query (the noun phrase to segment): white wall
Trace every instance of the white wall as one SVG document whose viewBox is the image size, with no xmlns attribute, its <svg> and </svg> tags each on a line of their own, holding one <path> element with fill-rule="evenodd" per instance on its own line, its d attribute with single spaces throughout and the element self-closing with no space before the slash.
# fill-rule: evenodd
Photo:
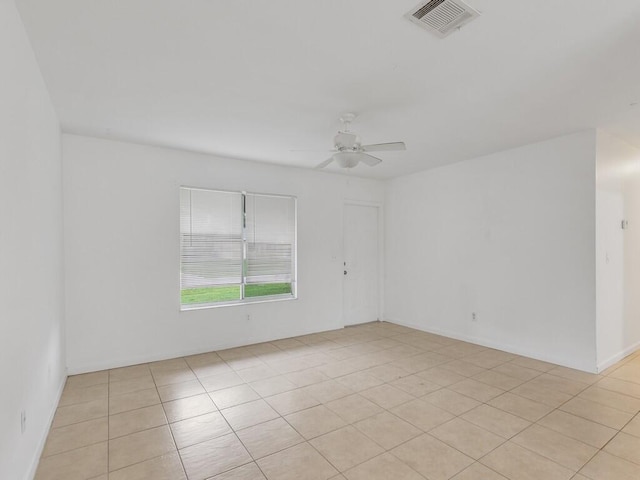
<svg viewBox="0 0 640 480">
<path fill-rule="evenodd" d="M 0 478 L 10 480 L 32 478 L 65 375 L 63 317 L 61 166 L 59 125 L 18 13 L 12 0 L 0 0 L 0 59 L 2 63 L 0 81 L 0 376 Z M 23 409 L 27 415 L 27 430 L 21 434 L 20 414 Z"/>
<path fill-rule="evenodd" d="M 224 159 L 193 153 L 71 135 L 63 135 L 65 222 L 65 251 L 69 370 L 76 373 L 223 348 L 341 327 L 342 285 L 342 216 L 344 199 L 382 201 L 385 193 L 380 182 L 314 171 Z M 179 189 L 180 185 L 263 193 L 298 195 L 298 300 L 179 312 Z"/>
<path fill-rule="evenodd" d="M 595 330 L 595 131 L 586 131 L 399 178 L 389 182 L 386 192 L 385 319 L 592 372 L 596 369 Z M 477 312 L 477 322 L 472 322 L 472 312 Z"/>
<path fill-rule="evenodd" d="M 640 151 L 621 140 L 602 131 L 597 131 L 596 208 L 597 215 L 596 244 L 597 337 L 597 359 L 599 371 L 605 369 L 636 349 L 640 347 L 640 254 L 638 246 L 640 242 Z M 623 231 L 620 224 L 623 219 L 628 220 L 628 227 Z"/>
</svg>

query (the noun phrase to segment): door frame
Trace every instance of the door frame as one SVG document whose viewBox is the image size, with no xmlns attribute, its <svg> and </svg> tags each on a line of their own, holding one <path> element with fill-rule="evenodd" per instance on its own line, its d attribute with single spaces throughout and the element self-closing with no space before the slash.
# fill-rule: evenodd
<svg viewBox="0 0 640 480">
<path fill-rule="evenodd" d="M 344 270 L 346 246 L 345 238 L 346 236 L 345 222 L 346 216 L 345 212 L 347 206 L 351 206 L 372 207 L 377 209 L 378 251 L 378 311 L 377 315 L 379 321 L 383 321 L 384 303 L 384 208 L 382 202 L 360 200 L 347 198 L 343 200 L 342 217 L 342 261 L 341 270 Z M 343 274 L 342 295 L 341 297 L 342 301 L 341 307 L 342 315 L 342 327 L 347 326 L 345 317 L 344 296 L 344 276 Z"/>
</svg>

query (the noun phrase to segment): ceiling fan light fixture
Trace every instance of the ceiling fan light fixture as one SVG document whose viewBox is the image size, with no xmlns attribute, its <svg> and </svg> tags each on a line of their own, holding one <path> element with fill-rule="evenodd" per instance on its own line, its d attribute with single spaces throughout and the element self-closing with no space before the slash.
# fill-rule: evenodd
<svg viewBox="0 0 640 480">
<path fill-rule="evenodd" d="M 333 155 L 333 158 L 336 162 L 341 168 L 353 168 L 359 163 L 360 159 L 360 154 L 356 152 L 338 152 Z"/>
</svg>

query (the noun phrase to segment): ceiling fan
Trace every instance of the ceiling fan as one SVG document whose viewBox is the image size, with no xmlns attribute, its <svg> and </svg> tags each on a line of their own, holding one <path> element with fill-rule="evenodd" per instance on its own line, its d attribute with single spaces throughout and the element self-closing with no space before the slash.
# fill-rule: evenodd
<svg viewBox="0 0 640 480">
<path fill-rule="evenodd" d="M 404 142 L 396 142 L 366 145 L 362 145 L 359 136 L 350 131 L 350 126 L 357 115 L 353 113 L 344 113 L 340 119 L 343 124 L 343 128 L 334 138 L 334 147 L 332 156 L 315 167 L 317 169 L 321 169 L 327 166 L 334 161 L 342 168 L 352 168 L 356 166 L 361 162 L 369 166 L 374 166 L 382 162 L 381 159 L 369 154 L 369 152 L 399 151 L 406 150 L 406 146 Z"/>
</svg>

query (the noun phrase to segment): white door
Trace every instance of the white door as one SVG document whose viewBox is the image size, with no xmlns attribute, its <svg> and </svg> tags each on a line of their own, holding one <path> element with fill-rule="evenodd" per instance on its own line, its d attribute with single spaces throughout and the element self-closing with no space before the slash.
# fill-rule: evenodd
<svg viewBox="0 0 640 480">
<path fill-rule="evenodd" d="M 344 255 L 343 320 L 345 325 L 354 325 L 379 320 L 379 234 L 378 217 L 379 209 L 373 206 L 345 205 L 344 218 Z"/>
</svg>

